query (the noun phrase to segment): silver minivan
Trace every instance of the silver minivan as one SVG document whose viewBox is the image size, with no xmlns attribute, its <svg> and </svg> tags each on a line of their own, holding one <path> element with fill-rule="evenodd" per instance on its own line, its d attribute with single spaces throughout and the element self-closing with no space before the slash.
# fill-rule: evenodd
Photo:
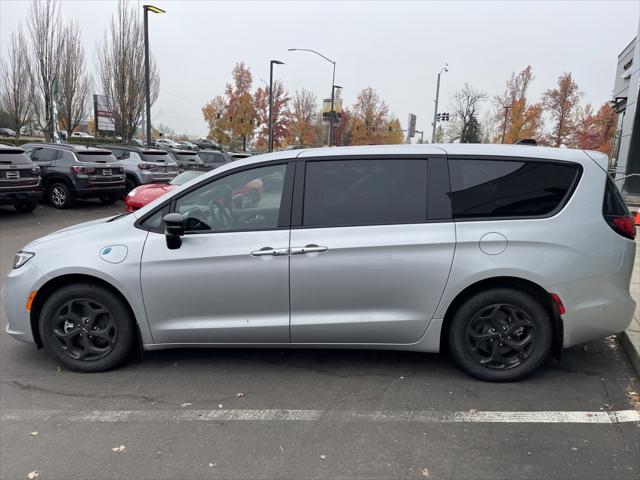
<svg viewBox="0 0 640 480">
<path fill-rule="evenodd" d="M 559 356 L 561 349 L 624 330 L 631 320 L 635 306 L 629 292 L 635 249 L 633 221 L 615 186 L 606 173 L 607 157 L 599 152 L 526 146 L 448 144 L 326 148 L 278 152 L 228 163 L 177 188 L 134 213 L 84 223 L 35 240 L 19 251 L 1 292 L 10 336 L 44 348 L 67 369 L 98 372 L 120 365 L 139 344 L 146 350 L 186 347 L 364 348 L 437 352 L 447 349 L 460 367 L 480 380 L 513 381 L 531 374 L 551 354 Z M 256 202 L 236 201 L 250 190 L 260 192 Z"/>
</svg>

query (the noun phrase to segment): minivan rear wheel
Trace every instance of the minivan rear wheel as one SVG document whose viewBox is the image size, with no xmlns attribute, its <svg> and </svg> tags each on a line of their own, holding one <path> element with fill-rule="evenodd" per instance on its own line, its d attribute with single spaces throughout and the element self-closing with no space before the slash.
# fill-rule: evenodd
<svg viewBox="0 0 640 480">
<path fill-rule="evenodd" d="M 455 312 L 449 332 L 449 345 L 451 353 L 457 363 L 464 371 L 481 380 L 500 382 L 520 380 L 534 372 L 544 361 L 550 352 L 552 340 L 552 327 L 548 314 L 539 301 L 525 292 L 506 288 L 495 288 L 478 293 L 467 299 Z"/>
<path fill-rule="evenodd" d="M 48 298 L 42 309 L 39 321 L 40 336 L 47 352 L 66 369 L 82 372 L 97 372 L 112 369 L 124 362 L 131 352 L 135 343 L 135 333 L 133 321 L 127 308 L 119 298 L 107 289 L 96 285 L 82 284 L 74 284 L 59 289 Z"/>
</svg>

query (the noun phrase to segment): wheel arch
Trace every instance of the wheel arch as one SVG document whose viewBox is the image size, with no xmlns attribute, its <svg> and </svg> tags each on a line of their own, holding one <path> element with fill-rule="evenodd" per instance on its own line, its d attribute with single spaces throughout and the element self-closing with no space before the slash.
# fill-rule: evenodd
<svg viewBox="0 0 640 480">
<path fill-rule="evenodd" d="M 45 188 L 47 189 L 54 183 L 63 183 L 67 185 L 72 191 L 74 188 L 73 182 L 67 177 L 63 175 L 58 175 L 54 174 L 52 175 L 47 175 L 45 182 Z"/>
<path fill-rule="evenodd" d="M 552 342 L 552 352 L 555 357 L 560 358 L 563 344 L 563 322 L 552 300 L 551 293 L 538 284 L 530 280 L 517 277 L 507 276 L 499 276 L 480 280 L 468 286 L 456 295 L 452 302 L 449 305 L 445 313 L 440 337 L 440 351 L 448 351 L 448 339 L 451 322 L 454 315 L 457 310 L 467 298 L 477 293 L 493 288 L 510 288 L 527 293 L 539 301 L 549 316 L 552 322 L 553 335 Z"/>
<path fill-rule="evenodd" d="M 36 296 L 33 301 L 30 312 L 30 324 L 33 337 L 38 348 L 42 348 L 43 344 L 40 335 L 39 323 L 40 319 L 40 314 L 45 303 L 50 296 L 56 291 L 62 287 L 76 283 L 90 284 L 102 287 L 109 291 L 122 301 L 123 304 L 128 311 L 135 324 L 136 341 L 138 345 L 139 350 L 142 351 L 142 342 L 138 319 L 131 305 L 124 295 L 114 286 L 108 282 L 100 278 L 91 275 L 83 274 L 64 274 L 51 279 L 39 288 Z"/>
</svg>

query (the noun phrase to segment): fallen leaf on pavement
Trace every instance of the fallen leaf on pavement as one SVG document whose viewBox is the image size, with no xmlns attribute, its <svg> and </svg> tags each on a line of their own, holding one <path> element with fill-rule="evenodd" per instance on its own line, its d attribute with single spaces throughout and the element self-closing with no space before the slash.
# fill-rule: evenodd
<svg viewBox="0 0 640 480">
<path fill-rule="evenodd" d="M 33 471 L 28 473 L 27 478 L 30 480 L 32 480 L 40 476 L 38 471 Z"/>
<path fill-rule="evenodd" d="M 239 398 L 244 396 L 244 393 L 240 392 L 239 391 L 236 395 L 236 397 L 238 397 Z"/>
<path fill-rule="evenodd" d="M 428 478 L 429 476 L 429 472 L 427 467 L 424 467 L 420 469 L 420 473 L 423 477 Z"/>
<path fill-rule="evenodd" d="M 38 436 L 39 434 L 39 432 L 37 431 L 33 431 L 35 432 L 30 432 L 30 435 L 33 436 Z"/>
<path fill-rule="evenodd" d="M 223 404 L 218 404 L 218 408 L 221 409 L 223 408 Z"/>
<path fill-rule="evenodd" d="M 209 463 L 208 466 L 213 469 L 216 465 L 216 463 Z"/>
<path fill-rule="evenodd" d="M 328 457 L 324 454 L 321 454 L 320 457 L 321 460 L 324 460 Z"/>
<path fill-rule="evenodd" d="M 126 449 L 127 448 L 123 445 L 118 446 L 120 447 L 113 447 L 112 450 L 114 452 L 124 452 Z"/>
<path fill-rule="evenodd" d="M 187 407 L 192 405 L 192 403 L 188 402 L 181 404 L 181 407 Z"/>
</svg>

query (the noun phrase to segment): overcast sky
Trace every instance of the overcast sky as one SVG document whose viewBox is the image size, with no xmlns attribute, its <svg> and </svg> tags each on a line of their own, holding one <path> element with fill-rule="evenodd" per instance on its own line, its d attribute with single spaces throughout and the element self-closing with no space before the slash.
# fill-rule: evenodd
<svg viewBox="0 0 640 480">
<path fill-rule="evenodd" d="M 444 62 L 449 63 L 449 72 L 442 77 L 440 111 L 448 111 L 452 93 L 467 82 L 491 95 L 501 92 L 512 71 L 532 65 L 535 76 L 528 97 L 536 101 L 543 91 L 553 86 L 561 72 L 570 71 L 584 94 L 583 100 L 599 105 L 611 98 L 618 53 L 635 37 L 638 30 L 640 1 L 495 1 L 452 2 L 418 1 L 276 1 L 148 0 L 137 4 L 152 3 L 168 12 L 164 15 L 151 15 L 150 20 L 150 45 L 160 70 L 161 82 L 160 96 L 153 110 L 154 122 L 168 125 L 179 133 L 194 135 L 206 134 L 207 129 L 200 110 L 204 103 L 223 91 L 235 62 L 244 61 L 254 73 L 254 89 L 262 85 L 261 79 L 268 81 L 269 59 L 280 59 L 286 65 L 276 66 L 275 78 L 281 79 L 290 92 L 304 88 L 313 91 L 320 99 L 330 94 L 331 64 L 311 53 L 287 52 L 287 48 L 308 48 L 317 50 L 336 61 L 336 84 L 342 85 L 346 105 L 352 105 L 358 91 L 368 86 L 375 88 L 405 127 L 408 113 L 416 113 L 418 130 L 430 131 L 437 74 Z M 96 43 L 101 40 L 118 2 L 110 0 L 62 0 L 62 15 L 79 19 L 90 72 L 94 70 Z M 21 20 L 25 23 L 30 4 L 28 0 L 0 0 L 0 52 L 6 57 L 9 36 Z"/>
</svg>

